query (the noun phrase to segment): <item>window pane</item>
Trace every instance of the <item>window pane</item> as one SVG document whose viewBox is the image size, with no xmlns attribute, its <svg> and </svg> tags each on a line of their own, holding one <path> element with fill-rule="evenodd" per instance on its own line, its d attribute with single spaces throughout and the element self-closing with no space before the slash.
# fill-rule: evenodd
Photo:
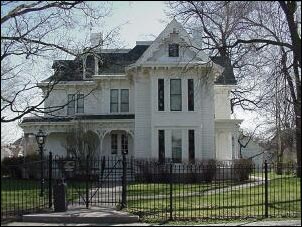
<svg viewBox="0 0 302 227">
<path fill-rule="evenodd" d="M 129 112 L 129 104 L 128 103 L 124 104 L 126 103 L 122 103 L 121 106 L 121 112 Z"/>
<path fill-rule="evenodd" d="M 170 107 L 171 111 L 181 111 L 182 109 L 182 100 L 181 83 L 181 79 L 171 79 L 170 82 Z"/>
<path fill-rule="evenodd" d="M 158 137 L 159 149 L 158 147 L 159 153 L 159 162 L 161 163 L 165 162 L 165 131 L 163 130 L 159 130 L 158 133 Z"/>
<path fill-rule="evenodd" d="M 77 113 L 84 113 L 84 94 L 78 94 L 77 97 Z"/>
<path fill-rule="evenodd" d="M 129 90 L 127 89 L 122 89 L 121 92 L 121 110 L 119 111 L 124 112 L 129 112 Z"/>
<path fill-rule="evenodd" d="M 158 79 L 158 110 L 160 111 L 164 111 L 164 79 Z"/>
<path fill-rule="evenodd" d="M 75 113 L 75 96 L 74 94 L 70 94 L 68 95 L 68 99 L 67 114 L 70 115 L 76 114 Z"/>
<path fill-rule="evenodd" d="M 111 103 L 110 108 L 110 112 L 118 112 L 118 104 L 117 103 L 115 104 L 116 103 Z"/>
<path fill-rule="evenodd" d="M 188 79 L 188 110 L 190 111 L 194 111 L 194 86 L 193 79 Z"/>
<path fill-rule="evenodd" d="M 179 55 L 179 45 L 177 44 L 169 44 L 169 57 L 178 57 Z"/>
<path fill-rule="evenodd" d="M 179 94 L 183 93 L 181 91 L 181 79 L 172 79 L 171 78 L 170 83 L 171 94 Z"/>
<path fill-rule="evenodd" d="M 111 89 L 111 103 L 118 103 L 118 89 Z"/>
<path fill-rule="evenodd" d="M 171 95 L 170 99 L 170 103 L 171 111 L 181 111 L 182 109 L 182 101 L 181 97 L 182 99 L 181 95 Z"/>
<path fill-rule="evenodd" d="M 129 103 L 129 90 L 127 89 L 122 89 L 121 92 L 121 103 Z"/>
<path fill-rule="evenodd" d="M 111 89 L 110 92 L 110 112 L 118 112 L 118 89 Z"/>
<path fill-rule="evenodd" d="M 175 163 L 180 163 L 182 160 L 182 131 L 180 130 L 172 130 L 172 161 Z"/>
<path fill-rule="evenodd" d="M 118 150 L 117 143 L 117 134 L 111 134 L 111 153 L 113 154 L 117 154 L 117 148 Z"/>
</svg>

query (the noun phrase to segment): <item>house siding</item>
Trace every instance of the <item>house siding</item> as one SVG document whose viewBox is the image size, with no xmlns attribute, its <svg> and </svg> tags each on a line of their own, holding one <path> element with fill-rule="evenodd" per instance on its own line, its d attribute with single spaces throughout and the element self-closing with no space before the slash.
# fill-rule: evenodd
<svg viewBox="0 0 302 227">
<path fill-rule="evenodd" d="M 150 94 L 150 79 L 149 75 L 138 75 L 135 79 L 134 89 L 135 101 L 135 134 L 134 149 L 134 153 L 135 157 L 140 158 L 145 158 L 149 156 L 151 147 L 151 129 L 150 131 L 151 123 Z"/>
</svg>

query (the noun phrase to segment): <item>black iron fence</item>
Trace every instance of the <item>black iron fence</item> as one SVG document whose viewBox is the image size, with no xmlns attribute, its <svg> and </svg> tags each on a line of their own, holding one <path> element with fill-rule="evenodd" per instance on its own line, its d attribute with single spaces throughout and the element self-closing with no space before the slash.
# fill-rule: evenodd
<svg viewBox="0 0 302 227">
<path fill-rule="evenodd" d="M 50 207 L 49 200 L 50 193 L 48 185 L 49 185 L 48 177 L 42 178 L 41 171 L 41 163 L 45 169 L 48 169 L 48 161 L 33 161 L 29 162 L 20 163 L 13 165 L 1 165 L 1 219 L 13 218 L 19 216 L 23 214 L 40 212 Z"/>
<path fill-rule="evenodd" d="M 290 165 L 281 165 L 265 164 L 259 168 L 246 161 L 224 162 L 219 163 L 213 160 L 182 164 L 174 164 L 170 162 L 160 163 L 156 161 L 131 159 L 124 156 L 93 158 L 88 157 L 76 158 L 53 157 L 51 155 L 42 163 L 44 176 L 41 176 L 41 161 L 22 163 L 15 165 L 7 165 L 1 169 L 1 218 L 4 219 L 26 213 L 42 212 L 40 210 L 53 208 L 53 188 L 58 180 L 62 179 L 66 182 L 68 206 L 81 206 L 85 207 L 96 206 L 107 206 L 123 208 L 127 211 L 138 215 L 145 221 L 155 221 L 201 219 L 224 219 L 278 217 L 301 217 L 301 179 L 296 176 L 298 166 Z"/>
<path fill-rule="evenodd" d="M 249 165 L 246 163 L 236 162 L 232 164 L 199 162 L 194 164 L 162 164 L 155 162 L 141 161 L 133 165 L 136 168 L 135 173 L 135 181 L 128 183 L 127 192 L 127 206 L 128 211 L 137 214 L 145 221 L 184 220 L 193 219 L 225 219 L 248 218 L 285 217 L 301 217 L 301 199 L 300 195 L 301 179 L 296 176 L 297 167 L 292 165 L 282 165 L 282 174 L 276 174 L 276 166 L 272 164 L 266 164 L 261 168 L 257 168 L 253 165 Z"/>
</svg>

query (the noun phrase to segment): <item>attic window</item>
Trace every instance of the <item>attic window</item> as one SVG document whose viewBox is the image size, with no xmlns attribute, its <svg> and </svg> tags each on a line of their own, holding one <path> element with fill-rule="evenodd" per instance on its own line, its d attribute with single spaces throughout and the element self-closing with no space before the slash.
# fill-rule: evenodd
<svg viewBox="0 0 302 227">
<path fill-rule="evenodd" d="M 169 57 L 179 57 L 179 44 L 178 44 L 172 43 L 174 44 L 169 44 Z"/>
</svg>

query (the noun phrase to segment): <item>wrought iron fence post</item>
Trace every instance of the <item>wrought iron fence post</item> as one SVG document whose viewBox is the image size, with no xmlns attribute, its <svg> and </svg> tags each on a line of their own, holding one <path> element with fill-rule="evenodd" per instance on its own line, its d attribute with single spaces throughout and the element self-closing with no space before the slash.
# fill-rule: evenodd
<svg viewBox="0 0 302 227">
<path fill-rule="evenodd" d="M 172 178 L 173 172 L 173 166 L 171 162 L 170 167 L 170 220 L 173 220 L 173 178 L 172 180 L 173 176 Z"/>
<path fill-rule="evenodd" d="M 52 158 L 53 160 L 52 152 L 49 152 L 49 161 L 48 166 L 49 164 L 48 168 L 49 174 L 48 178 L 49 194 L 49 208 L 53 207 L 52 206 Z"/>
<path fill-rule="evenodd" d="M 123 168 L 122 183 L 122 196 L 121 209 L 126 208 L 127 204 L 127 178 L 126 180 L 127 172 L 127 168 L 126 155 L 123 151 L 122 156 L 122 164 Z"/>
<path fill-rule="evenodd" d="M 85 179 L 86 183 L 86 207 L 88 210 L 89 206 L 89 189 L 88 182 L 90 177 L 89 176 L 89 156 L 87 153 L 86 160 L 86 181 Z"/>
<path fill-rule="evenodd" d="M 264 164 L 265 170 L 265 217 L 268 218 L 268 208 L 269 204 L 268 199 L 268 164 L 266 159 Z"/>
</svg>

